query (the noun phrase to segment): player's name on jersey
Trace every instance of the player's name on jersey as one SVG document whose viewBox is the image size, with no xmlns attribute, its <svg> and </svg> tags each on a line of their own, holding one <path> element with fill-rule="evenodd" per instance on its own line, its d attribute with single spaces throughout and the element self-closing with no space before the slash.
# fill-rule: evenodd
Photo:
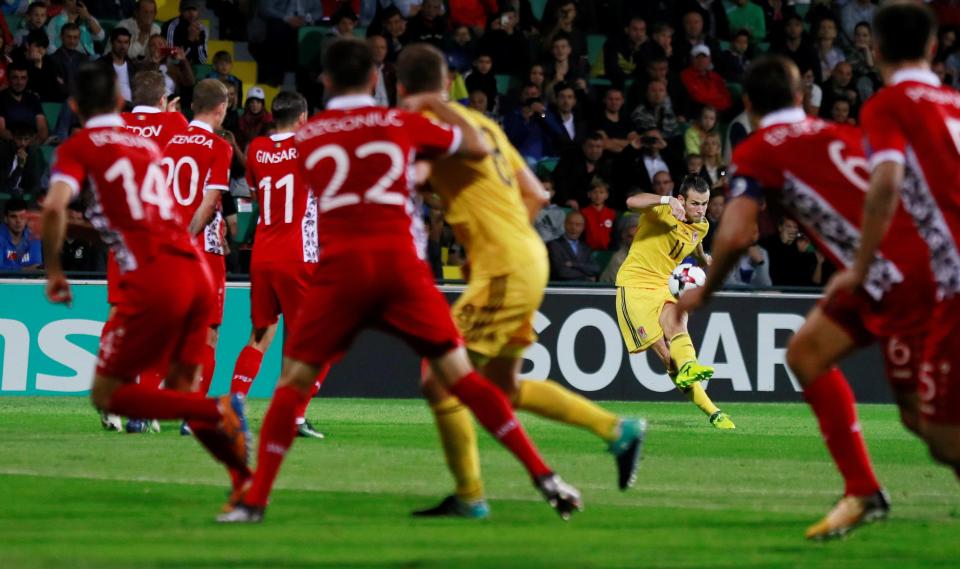
<svg viewBox="0 0 960 569">
<path fill-rule="evenodd" d="M 919 85 L 911 87 L 906 90 L 906 95 L 914 101 L 923 100 L 943 105 L 949 105 L 960 108 L 960 93 L 949 91 L 926 85 Z"/>
<path fill-rule="evenodd" d="M 204 147 L 212 149 L 213 147 L 213 140 L 210 135 L 198 134 L 185 135 L 183 134 L 179 134 L 172 137 L 170 144 L 188 144 L 204 146 Z"/>
<path fill-rule="evenodd" d="M 98 147 L 113 144 L 135 147 L 151 148 L 156 146 L 152 140 L 140 137 L 125 131 L 101 130 L 91 133 L 90 138 L 91 142 Z"/>
<path fill-rule="evenodd" d="M 149 138 L 155 138 L 159 137 L 162 131 L 163 127 L 162 125 L 151 125 L 147 126 L 131 125 L 127 124 L 126 128 L 139 136 Z"/>
<path fill-rule="evenodd" d="M 397 111 L 378 108 L 365 113 L 346 116 L 334 119 L 316 120 L 309 122 L 300 128 L 297 133 L 297 140 L 303 140 L 329 133 L 344 132 L 350 131 L 360 128 L 383 127 L 402 127 L 404 124 Z"/>
<path fill-rule="evenodd" d="M 789 124 L 779 125 L 764 133 L 764 140 L 768 143 L 774 146 L 778 146 L 790 138 L 813 134 L 825 129 L 829 123 L 818 120 L 810 120 Z"/>
<path fill-rule="evenodd" d="M 295 147 L 276 152 L 271 152 L 260 150 L 256 152 L 255 159 L 258 163 L 267 164 L 276 164 L 297 159 L 299 155 Z"/>
</svg>

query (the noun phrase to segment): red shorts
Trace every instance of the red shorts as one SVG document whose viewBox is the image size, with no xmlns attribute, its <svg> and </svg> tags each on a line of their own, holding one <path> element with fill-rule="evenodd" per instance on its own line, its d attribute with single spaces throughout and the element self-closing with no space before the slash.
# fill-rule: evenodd
<svg viewBox="0 0 960 569">
<path fill-rule="evenodd" d="M 292 319 L 308 286 L 309 268 L 314 265 L 291 263 L 274 263 L 251 266 L 251 318 L 254 329 L 262 329 L 277 323 L 280 313 L 285 316 L 287 329 L 291 326 Z"/>
<path fill-rule="evenodd" d="M 97 366 L 97 374 L 133 381 L 141 371 L 160 366 L 163 362 L 172 361 L 200 365 L 206 344 L 214 298 L 209 272 L 203 262 L 192 256 L 173 254 L 160 254 L 150 262 L 121 277 L 124 300 L 104 327 L 101 337 Z"/>
<path fill-rule="evenodd" d="M 376 328 L 399 337 L 414 349 L 420 356 L 430 358 L 438 357 L 461 345 L 462 339 L 452 320 L 449 305 L 434 284 L 432 275 L 427 265 L 418 258 L 413 248 L 390 247 L 381 249 L 361 246 L 349 249 L 325 248 L 316 267 L 285 346 L 285 356 L 318 367 L 333 361 L 347 351 L 357 334 L 365 328 Z"/>
<path fill-rule="evenodd" d="M 107 283 L 108 303 L 112 306 L 116 306 L 121 303 L 122 296 L 119 284 L 121 273 L 112 251 L 108 253 L 107 265 L 107 269 L 106 273 Z"/>
<path fill-rule="evenodd" d="M 920 408 L 921 416 L 929 422 L 941 424 L 960 424 L 960 380 L 957 376 L 957 372 L 960 368 L 960 335 L 957 328 L 960 323 L 960 297 L 956 296 L 937 304 L 934 310 L 931 329 L 925 346 L 924 361 L 920 376 L 919 388 Z"/>
<path fill-rule="evenodd" d="M 203 252 L 202 255 L 208 267 L 212 280 L 215 297 L 215 304 L 211 313 L 211 319 L 210 326 L 215 327 L 222 324 L 225 299 L 226 271 L 224 256 L 206 252 Z"/>
</svg>

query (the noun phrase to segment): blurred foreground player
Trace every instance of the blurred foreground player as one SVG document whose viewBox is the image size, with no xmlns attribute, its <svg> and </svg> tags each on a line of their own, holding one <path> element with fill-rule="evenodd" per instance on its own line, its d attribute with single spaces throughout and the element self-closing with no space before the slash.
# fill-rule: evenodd
<svg viewBox="0 0 960 569">
<path fill-rule="evenodd" d="M 804 396 L 817 418 L 827 447 L 845 481 L 844 496 L 825 517 L 806 531 L 808 539 L 838 538 L 861 524 L 887 517 L 890 502 L 875 476 L 859 424 L 852 390 L 836 364 L 850 353 L 879 341 L 888 379 L 899 405 L 904 424 L 916 432 L 918 419 L 916 391 L 922 345 L 929 327 L 935 287 L 923 252 L 927 247 L 912 229 L 910 218 L 900 209 L 893 219 L 893 229 L 870 265 L 868 280 L 857 290 L 840 294 L 813 308 L 788 345 L 787 361 L 804 389 Z M 753 241 L 754 229 L 763 204 L 784 210 L 837 266 L 846 267 L 851 265 L 860 236 L 859 221 L 869 183 L 860 130 L 807 117 L 802 107 L 804 87 L 797 67 L 785 57 L 771 56 L 755 60 L 745 79 L 746 107 L 759 128 L 734 150 L 730 195 L 713 249 L 713 263 L 704 287 L 683 295 L 679 305 L 693 308 L 720 287 Z"/>
<path fill-rule="evenodd" d="M 863 211 L 863 236 L 854 262 L 848 270 L 837 274 L 828 287 L 827 295 L 840 296 L 869 280 L 871 262 L 889 230 L 899 202 L 913 219 L 915 230 L 928 244 L 930 267 L 936 288 L 931 330 L 925 341 L 919 381 L 919 431 L 934 459 L 952 467 L 960 478 L 960 327 L 960 183 L 960 92 L 943 86 L 929 67 L 936 50 L 936 21 L 932 11 L 921 3 L 887 3 L 876 12 L 874 27 L 878 67 L 886 86 L 867 101 L 861 112 L 861 123 L 867 143 L 870 175 L 870 184 Z M 917 297 L 917 304 L 928 299 Z"/>
<path fill-rule="evenodd" d="M 445 218 L 470 255 L 468 286 L 452 308 L 453 317 L 463 336 L 472 364 L 508 396 L 515 409 L 528 410 L 541 416 L 588 429 L 605 441 L 616 459 L 620 489 L 631 486 L 641 452 L 645 423 L 636 419 L 622 420 L 590 401 L 550 381 L 521 381 L 519 377 L 523 351 L 534 342 L 533 320 L 542 301 L 550 270 L 546 247 L 530 223 L 548 199 L 544 189 L 495 122 L 458 104 L 450 108 L 480 132 L 493 152 L 481 160 L 455 156 L 435 161 L 428 184 L 444 200 Z M 468 409 L 444 387 L 431 371 L 425 374 L 422 389 L 434 414 L 449 468 L 456 479 L 456 493 L 444 499 L 437 507 L 413 513 L 419 516 L 441 516 L 486 517 L 490 511 L 483 494 L 475 429 Z M 447 87 L 446 64 L 441 52 L 426 43 L 405 48 L 398 61 L 398 87 L 404 106 L 417 111 L 424 100 L 432 101 L 443 96 Z"/>
<path fill-rule="evenodd" d="M 96 408 L 115 414 L 152 419 L 181 418 L 189 422 L 200 442 L 229 469 L 235 486 L 248 477 L 247 446 L 249 440 L 242 397 L 232 396 L 210 399 L 192 393 L 200 362 L 213 299 L 209 274 L 189 236 L 176 219 L 176 210 L 159 164 L 160 154 L 155 142 L 128 132 L 117 111 L 122 103 L 113 71 L 96 64 L 83 65 L 76 78 L 76 91 L 69 103 L 85 127 L 58 147 L 43 215 L 43 238 L 47 261 L 47 296 L 51 302 L 69 304 L 73 297 L 59 261 L 66 225 L 66 207 L 81 194 L 82 184 L 89 180 L 89 190 L 84 192 L 87 215 L 117 259 L 124 298 L 104 327 L 90 396 Z M 135 383 L 137 374 L 163 361 L 169 361 L 165 390 L 159 390 Z"/>
<path fill-rule="evenodd" d="M 260 368 L 263 356 L 275 337 L 279 317 L 282 313 L 288 331 L 309 283 L 309 271 L 318 263 L 319 251 L 317 236 L 317 199 L 306 185 L 301 174 L 294 138 L 295 130 L 307 121 L 307 101 L 298 93 L 280 92 L 273 101 L 271 110 L 276 126 L 274 134 L 255 138 L 248 147 L 246 166 L 247 181 L 259 205 L 259 216 L 250 265 L 251 318 L 253 330 L 245 347 L 241 350 L 235 365 L 230 392 L 247 395 Z M 322 434 L 304 417 L 309 399 L 297 410 L 297 434 L 302 437 L 323 438 Z M 327 371 L 326 367 L 315 381 L 311 398 L 317 393 Z"/>
<path fill-rule="evenodd" d="M 324 85 L 332 95 L 326 109 L 297 131 L 296 146 L 305 179 L 319 195 L 319 241 L 322 253 L 285 347 L 284 369 L 261 429 L 257 468 L 251 486 L 231 498 L 232 510 L 218 517 L 219 522 L 260 522 L 277 472 L 294 439 L 296 410 L 310 395 L 317 374 L 332 361 L 342 356 L 362 329 L 379 328 L 401 338 L 429 361 L 440 382 L 473 411 L 481 424 L 522 462 L 543 495 L 565 520 L 582 505 L 578 491 L 561 480 L 545 464 L 517 420 L 505 395 L 473 369 L 442 294 L 434 287 L 432 274 L 422 258 L 411 230 L 414 224 L 410 173 L 415 157 L 428 158 L 454 154 L 482 160 L 489 152 L 476 130 L 438 98 L 424 98 L 421 106 L 451 126 L 441 126 L 418 114 L 378 107 L 370 94 L 378 82 L 372 52 L 365 42 L 343 38 L 330 45 L 324 56 Z"/>
</svg>

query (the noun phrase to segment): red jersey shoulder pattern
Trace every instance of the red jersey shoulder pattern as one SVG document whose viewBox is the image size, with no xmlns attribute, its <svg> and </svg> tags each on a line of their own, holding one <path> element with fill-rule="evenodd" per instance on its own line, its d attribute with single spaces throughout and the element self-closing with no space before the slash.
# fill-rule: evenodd
<svg viewBox="0 0 960 569">
<path fill-rule="evenodd" d="M 189 224 L 202 201 L 204 194 L 209 191 L 229 192 L 229 173 L 233 152 L 232 145 L 215 134 L 210 126 L 194 119 L 185 132 L 174 135 L 164 150 L 163 164 L 166 169 L 168 184 L 178 205 L 183 223 Z M 203 247 L 206 252 L 223 255 L 222 239 L 225 229 L 219 203 L 214 218 L 203 230 Z"/>
<path fill-rule="evenodd" d="M 317 203 L 314 195 L 307 186 L 301 174 L 293 132 L 254 138 L 247 149 L 246 177 L 250 188 L 254 190 L 260 213 L 256 230 L 251 264 L 297 261 L 313 263 L 318 262 L 319 250 L 317 236 Z"/>
<path fill-rule="evenodd" d="M 90 196 L 87 202 L 87 216 L 115 256 L 121 272 L 132 272 L 147 263 L 159 252 L 165 250 L 197 255 L 187 233 L 177 221 L 175 206 L 159 164 L 160 152 L 155 142 L 127 131 L 120 115 L 104 115 L 88 120 L 83 129 L 73 135 L 56 149 L 50 184 L 64 182 L 78 195 L 85 181 L 89 182 Z"/>
<path fill-rule="evenodd" d="M 373 240 L 381 244 L 414 243 L 414 213 L 411 167 L 417 157 L 429 158 L 454 153 L 459 147 L 462 135 L 458 128 L 438 124 L 421 115 L 376 106 L 369 96 L 345 96 L 332 99 L 325 110 L 297 130 L 295 144 L 304 178 L 318 197 L 318 234 L 320 246 L 342 245 L 360 240 Z"/>
<path fill-rule="evenodd" d="M 901 204 L 913 219 L 916 232 L 925 240 L 929 248 L 929 260 L 940 298 L 949 297 L 960 293 L 960 255 L 957 238 L 960 233 L 960 193 L 956 188 L 960 175 L 960 93 L 941 87 L 937 76 L 928 70 L 904 69 L 894 74 L 890 85 L 866 101 L 861 113 L 861 123 L 867 139 L 867 150 L 871 168 L 888 161 L 904 164 L 904 177 L 901 189 Z"/>
<path fill-rule="evenodd" d="M 852 264 L 861 237 L 860 224 L 869 178 L 868 164 L 863 151 L 862 136 L 858 129 L 806 117 L 802 109 L 796 108 L 769 114 L 761 124 L 761 129 L 750 136 L 735 149 L 731 166 L 730 196 L 746 195 L 759 199 L 766 197 L 796 219 L 817 245 L 835 264 L 846 267 Z M 872 267 L 864 287 L 873 298 L 877 299 L 906 278 L 929 278 L 927 264 L 918 253 L 924 249 L 923 241 L 911 235 L 910 219 L 900 209 Z"/>
<path fill-rule="evenodd" d="M 154 140 L 162 150 L 172 137 L 187 130 L 188 123 L 185 117 L 179 112 L 165 112 L 151 106 L 137 106 L 130 112 L 121 113 L 121 116 L 126 124 L 126 128 L 141 136 Z"/>
</svg>

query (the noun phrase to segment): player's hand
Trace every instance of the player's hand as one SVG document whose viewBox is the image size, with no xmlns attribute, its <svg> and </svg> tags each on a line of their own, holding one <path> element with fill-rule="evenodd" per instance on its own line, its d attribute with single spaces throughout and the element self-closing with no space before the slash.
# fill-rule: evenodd
<svg viewBox="0 0 960 569">
<path fill-rule="evenodd" d="M 419 112 L 423 110 L 429 109 L 436 104 L 442 104 L 443 100 L 439 95 L 431 93 L 422 93 L 420 94 L 405 96 L 399 106 L 404 110 L 411 112 Z"/>
<path fill-rule="evenodd" d="M 861 275 L 852 269 L 845 269 L 834 274 L 826 286 L 823 295 L 825 300 L 829 300 L 839 293 L 846 292 L 850 292 L 862 285 L 865 276 Z"/>
<path fill-rule="evenodd" d="M 49 301 L 56 304 L 65 304 L 69 307 L 72 302 L 72 292 L 68 281 L 65 275 L 61 272 L 47 273 L 46 295 Z"/>
<path fill-rule="evenodd" d="M 679 298 L 677 302 L 677 310 L 673 312 L 680 318 L 684 315 L 700 308 L 705 305 L 707 301 L 706 292 L 703 287 L 698 287 L 684 292 Z"/>
<path fill-rule="evenodd" d="M 179 112 L 180 101 L 180 97 L 178 96 L 168 101 L 165 111 L 169 112 Z"/>
<path fill-rule="evenodd" d="M 677 198 L 671 196 L 669 204 L 671 208 L 671 212 L 679 221 L 684 221 L 686 217 L 686 213 L 684 208 Z"/>
</svg>

